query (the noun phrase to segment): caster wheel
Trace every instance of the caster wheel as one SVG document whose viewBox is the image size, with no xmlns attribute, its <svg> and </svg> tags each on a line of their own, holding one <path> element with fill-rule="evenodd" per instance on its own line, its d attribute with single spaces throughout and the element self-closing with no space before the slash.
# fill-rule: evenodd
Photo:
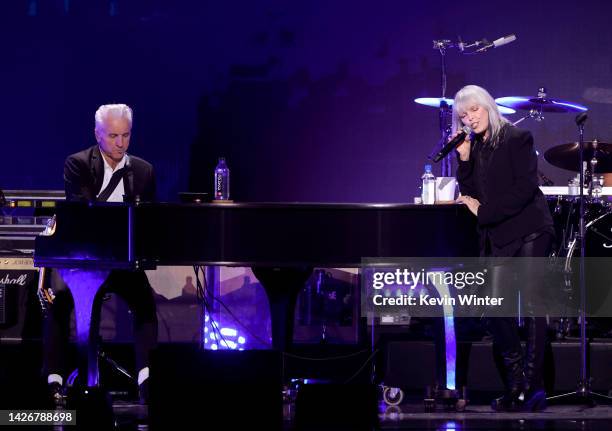
<svg viewBox="0 0 612 431">
<path fill-rule="evenodd" d="M 386 404 L 391 406 L 395 406 L 399 405 L 402 401 L 404 397 L 403 391 L 399 388 L 389 387 L 385 387 L 383 391 L 383 398 Z"/>
</svg>

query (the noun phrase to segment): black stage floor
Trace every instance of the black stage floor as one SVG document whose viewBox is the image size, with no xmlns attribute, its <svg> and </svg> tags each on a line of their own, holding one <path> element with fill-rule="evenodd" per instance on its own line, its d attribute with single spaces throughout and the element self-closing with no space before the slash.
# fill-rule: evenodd
<svg viewBox="0 0 612 431">
<path fill-rule="evenodd" d="M 285 419 L 283 423 L 283 431 L 316 430 L 422 430 L 449 431 L 490 430 L 556 430 L 607 431 L 612 429 L 612 406 L 602 405 L 591 407 L 579 405 L 551 405 L 544 412 L 530 413 L 500 413 L 492 411 L 488 405 L 469 405 L 464 412 L 444 411 L 424 412 L 422 404 L 408 403 L 397 406 L 387 406 L 382 403 L 379 407 L 379 424 L 374 427 L 344 426 L 340 424 L 332 426 L 320 425 L 301 426 L 292 419 L 292 406 L 285 405 Z M 113 406 L 118 431 L 151 430 L 147 419 L 148 413 L 146 406 L 118 401 Z M 233 429 L 230 422 L 222 427 L 217 426 L 209 429 Z M 355 412 L 348 411 L 337 413 L 350 415 Z M 236 407 L 236 414 L 240 413 L 240 406 Z"/>
<path fill-rule="evenodd" d="M 232 364 L 232 355 L 196 353 L 176 345 L 168 346 L 161 391 L 152 392 L 151 408 L 130 402 L 136 395 L 118 373 L 108 370 L 104 373 L 106 387 L 113 392 L 113 411 L 115 426 L 104 429 L 125 430 L 164 430 L 179 431 L 184 429 L 223 430 L 280 429 L 284 431 L 317 430 L 458 430 L 612 430 L 612 406 L 600 405 L 589 407 L 583 405 L 551 403 L 545 411 L 537 413 L 495 413 L 490 408 L 488 402 L 501 391 L 491 381 L 497 377 L 488 346 L 475 344 L 470 365 L 477 368 L 471 374 L 470 402 L 464 412 L 439 409 L 426 413 L 422 402 L 423 388 L 417 374 L 425 382 L 434 371 L 417 363 L 420 359 L 433 362 L 430 343 L 414 343 L 409 346 L 397 345 L 411 353 L 407 358 L 395 351 L 399 369 L 406 372 L 399 376 L 413 387 L 406 391 L 405 401 L 398 406 L 387 406 L 382 400 L 381 392 L 368 382 L 369 374 L 365 372 L 361 384 L 306 385 L 298 390 L 293 402 L 282 400 L 279 391 L 265 385 L 269 379 L 279 379 L 278 367 L 269 364 L 277 355 L 270 351 L 241 353 L 242 362 Z M 40 383 L 40 345 L 4 345 L 0 344 L 0 409 L 15 408 L 41 408 L 34 398 L 47 386 Z M 574 388 L 578 366 L 576 345 L 569 343 L 556 345 L 556 393 Z M 612 344 L 592 345 L 591 365 L 595 391 L 609 395 L 610 356 Z M 351 375 L 365 363 L 363 357 L 356 357 L 341 370 L 335 368 L 329 372 Z M 237 391 L 223 383 L 231 378 L 249 381 Z M 109 345 L 112 356 L 124 363 L 123 350 L 131 350 L 131 346 L 121 350 Z M 175 425 L 174 411 L 196 426 Z M 281 407 L 283 412 L 282 426 L 262 427 L 254 425 L 259 421 L 279 424 Z M 156 414 L 166 420 L 163 426 L 154 421 Z M 200 361 L 215 358 L 215 362 L 203 365 Z M 214 379 L 215 374 L 225 376 L 220 382 Z M 377 413 L 378 423 L 374 426 L 371 419 Z M 309 375 L 296 373 L 312 370 L 294 370 L 293 375 Z M 64 427 L 69 431 L 83 427 Z M 317 370 L 322 366 L 316 362 Z"/>
</svg>

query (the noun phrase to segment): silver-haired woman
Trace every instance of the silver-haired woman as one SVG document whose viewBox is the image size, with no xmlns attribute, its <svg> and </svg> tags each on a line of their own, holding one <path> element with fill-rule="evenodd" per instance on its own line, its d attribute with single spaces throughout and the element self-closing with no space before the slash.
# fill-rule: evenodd
<svg viewBox="0 0 612 431">
<path fill-rule="evenodd" d="M 459 162 L 457 177 L 461 193 L 458 201 L 465 204 L 477 218 L 481 255 L 497 257 L 543 257 L 549 255 L 554 235 L 553 221 L 545 198 L 539 188 L 537 169 L 537 159 L 531 133 L 515 127 L 501 115 L 493 98 L 485 89 L 474 85 L 464 86 L 456 95 L 453 106 L 453 128 L 455 133 L 464 126 L 469 126 L 473 131 L 457 148 Z M 494 410 L 542 410 L 546 405 L 542 373 L 546 332 L 546 323 L 543 317 L 526 318 L 527 340 L 525 352 L 521 347 L 516 318 L 510 317 L 489 318 L 489 327 L 494 339 L 494 348 L 503 361 L 503 380 L 506 386 L 505 395 L 491 402 Z"/>
</svg>

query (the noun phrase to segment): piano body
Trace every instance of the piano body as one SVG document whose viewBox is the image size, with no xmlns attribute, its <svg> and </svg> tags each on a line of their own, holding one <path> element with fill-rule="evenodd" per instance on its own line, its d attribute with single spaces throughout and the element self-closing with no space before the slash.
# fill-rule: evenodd
<svg viewBox="0 0 612 431">
<path fill-rule="evenodd" d="M 161 265 L 201 265 L 250 266 L 267 293 L 270 304 L 273 348 L 284 350 L 289 347 L 292 341 L 294 310 L 297 296 L 314 267 L 360 267 L 363 258 L 474 256 L 478 253 L 475 218 L 463 205 L 287 203 L 174 204 L 170 203 L 148 203 L 130 204 L 65 202 L 56 207 L 56 225 L 53 235 L 36 237 L 34 262 L 36 266 L 58 268 L 74 295 L 77 320 L 77 340 L 81 358 L 80 371 L 87 370 L 88 386 L 98 386 L 96 334 L 98 329 L 96 321 L 91 321 L 97 291 L 111 269 L 152 269 Z"/>
</svg>

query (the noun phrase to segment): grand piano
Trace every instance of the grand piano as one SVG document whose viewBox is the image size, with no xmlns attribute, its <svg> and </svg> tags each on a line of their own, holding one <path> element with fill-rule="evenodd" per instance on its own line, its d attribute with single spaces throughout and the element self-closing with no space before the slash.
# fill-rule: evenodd
<svg viewBox="0 0 612 431">
<path fill-rule="evenodd" d="M 57 206 L 54 234 L 36 237 L 34 263 L 40 267 L 57 268 L 74 295 L 77 326 L 77 342 L 81 355 L 80 372 L 87 370 L 87 386 L 98 386 L 96 334 L 98 329 L 96 319 L 92 326 L 92 312 L 96 306 L 96 292 L 112 269 L 153 269 L 161 265 L 201 265 L 250 266 L 265 290 L 270 303 L 273 347 L 284 351 L 290 348 L 293 331 L 294 310 L 298 294 L 314 267 L 360 267 L 364 258 L 477 256 L 476 218 L 463 205 L 359 204 L 310 203 L 250 203 L 196 204 L 142 203 L 132 204 L 66 202 Z"/>
</svg>

